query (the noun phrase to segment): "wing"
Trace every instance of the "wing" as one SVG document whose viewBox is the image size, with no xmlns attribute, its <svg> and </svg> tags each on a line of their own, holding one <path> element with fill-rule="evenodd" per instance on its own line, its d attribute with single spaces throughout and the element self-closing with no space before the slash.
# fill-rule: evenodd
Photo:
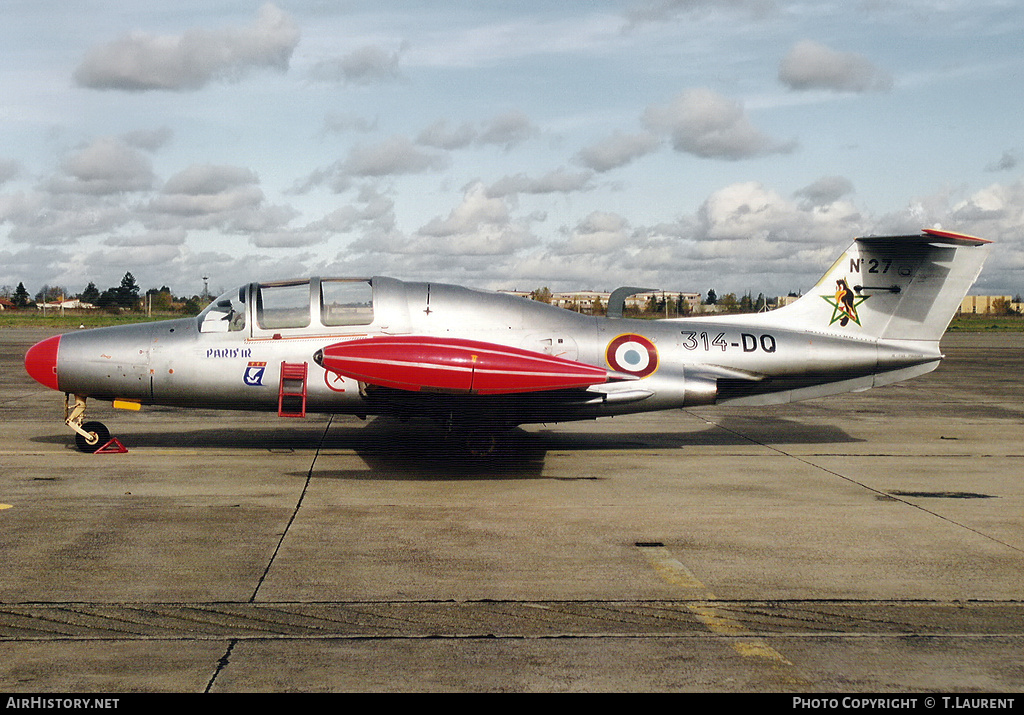
<svg viewBox="0 0 1024 715">
<path fill-rule="evenodd" d="M 492 395 L 535 392 L 587 387 L 607 382 L 615 377 L 607 369 L 518 348 L 480 341 L 422 336 L 386 336 L 340 342 L 326 347 L 314 354 L 314 360 L 327 370 L 372 385 L 416 392 Z"/>
</svg>

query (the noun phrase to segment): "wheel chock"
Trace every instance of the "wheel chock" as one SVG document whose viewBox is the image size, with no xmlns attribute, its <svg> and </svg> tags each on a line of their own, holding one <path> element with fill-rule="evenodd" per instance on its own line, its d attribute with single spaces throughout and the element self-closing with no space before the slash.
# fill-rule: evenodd
<svg viewBox="0 0 1024 715">
<path fill-rule="evenodd" d="M 128 450 L 123 443 L 115 437 L 107 441 L 107 442 L 94 452 L 94 454 L 118 454 L 127 453 Z"/>
</svg>

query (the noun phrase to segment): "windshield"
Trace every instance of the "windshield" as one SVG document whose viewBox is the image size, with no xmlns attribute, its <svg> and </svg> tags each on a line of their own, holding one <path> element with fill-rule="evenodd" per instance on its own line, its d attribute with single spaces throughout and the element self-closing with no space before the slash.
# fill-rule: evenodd
<svg viewBox="0 0 1024 715">
<path fill-rule="evenodd" d="M 200 332 L 232 332 L 242 330 L 246 324 L 246 285 L 223 294 L 211 303 L 199 316 Z"/>
</svg>

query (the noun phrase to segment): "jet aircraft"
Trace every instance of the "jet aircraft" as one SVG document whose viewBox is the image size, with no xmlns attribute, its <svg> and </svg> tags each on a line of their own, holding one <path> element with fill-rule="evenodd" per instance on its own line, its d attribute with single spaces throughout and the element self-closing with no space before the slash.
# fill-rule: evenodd
<svg viewBox="0 0 1024 715">
<path fill-rule="evenodd" d="M 584 315 L 516 296 L 430 282 L 405 282 L 390 278 L 319 278 L 246 284 L 221 295 L 196 317 L 67 333 L 38 342 L 25 355 L 26 370 L 40 384 L 65 394 L 65 424 L 74 431 L 78 449 L 92 453 L 111 441 L 105 425 L 83 418 L 89 397 L 131 410 L 151 405 L 276 412 L 280 417 L 303 417 L 309 413 L 428 417 L 489 444 L 501 430 L 527 423 L 549 423 L 702 405 L 770 405 L 872 388 L 928 373 L 943 359 L 938 342 L 983 266 L 989 240 L 927 228 L 917 235 L 856 238 L 812 290 L 786 307 L 759 314 L 703 316 L 661 320 L 623 319 L 624 297 L 643 289 L 624 287 L 612 293 L 606 318 Z"/>
</svg>

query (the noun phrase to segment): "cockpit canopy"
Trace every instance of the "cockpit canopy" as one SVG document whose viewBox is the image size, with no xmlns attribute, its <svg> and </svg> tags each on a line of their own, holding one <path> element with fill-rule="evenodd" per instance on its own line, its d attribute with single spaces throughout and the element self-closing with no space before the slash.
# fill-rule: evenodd
<svg viewBox="0 0 1024 715">
<path fill-rule="evenodd" d="M 374 320 L 372 282 L 368 279 L 332 278 L 313 278 L 306 280 L 284 281 L 264 283 L 251 283 L 225 293 L 212 302 L 197 318 L 202 333 L 242 331 L 249 327 L 251 332 L 320 327 L 327 328 L 348 326 L 369 325 Z"/>
</svg>

